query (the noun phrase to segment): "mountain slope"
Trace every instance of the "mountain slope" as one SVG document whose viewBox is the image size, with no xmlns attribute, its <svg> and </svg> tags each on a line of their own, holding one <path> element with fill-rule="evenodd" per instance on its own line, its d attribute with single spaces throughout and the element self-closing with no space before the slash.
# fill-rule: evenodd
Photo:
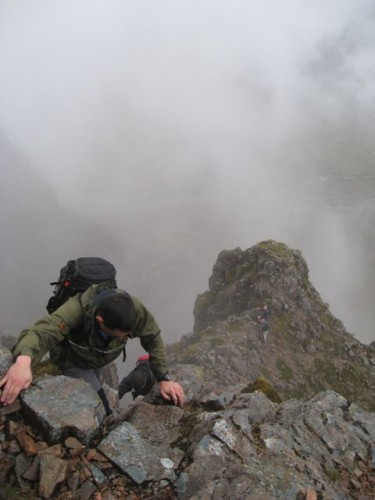
<svg viewBox="0 0 375 500">
<path fill-rule="evenodd" d="M 209 290 L 197 297 L 194 310 L 195 320 L 194 332 L 182 338 L 179 342 L 168 347 L 168 355 L 177 375 L 182 365 L 187 364 L 199 367 L 201 390 L 205 393 L 215 390 L 221 392 L 233 386 L 253 384 L 259 376 L 265 376 L 283 398 L 308 398 L 323 390 L 332 389 L 373 412 L 375 408 L 375 346 L 362 344 L 347 332 L 342 322 L 331 314 L 329 308 L 309 280 L 308 267 L 301 253 L 273 240 L 268 240 L 245 250 L 238 249 L 220 252 L 209 281 Z M 271 311 L 267 343 L 263 339 L 257 319 L 264 304 L 268 305 Z"/>
</svg>

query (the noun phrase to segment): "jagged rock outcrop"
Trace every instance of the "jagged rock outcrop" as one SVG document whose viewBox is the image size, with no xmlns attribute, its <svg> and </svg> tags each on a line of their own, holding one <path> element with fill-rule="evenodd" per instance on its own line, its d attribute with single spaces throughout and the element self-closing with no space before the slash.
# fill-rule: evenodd
<svg viewBox="0 0 375 500">
<path fill-rule="evenodd" d="M 179 380 L 184 380 L 185 375 L 179 375 L 179 367 L 187 364 L 195 366 L 199 372 L 200 392 L 223 391 L 234 386 L 250 384 L 260 376 L 265 376 L 284 398 L 308 398 L 323 390 L 331 389 L 370 410 L 375 410 L 375 350 L 373 345 L 363 345 L 351 334 L 347 332 L 342 322 L 333 316 L 308 278 L 308 267 L 300 251 L 289 249 L 285 244 L 270 240 L 258 244 L 246 250 L 236 249 L 220 253 L 209 281 L 209 290 L 198 296 L 194 307 L 195 319 L 194 331 L 169 348 L 169 359 Z M 269 323 L 270 328 L 266 344 L 259 329 L 257 317 L 263 304 L 267 304 L 271 312 Z"/>
<path fill-rule="evenodd" d="M 238 316 L 245 312 L 252 312 L 264 302 L 271 304 L 273 313 L 283 313 L 287 312 L 294 315 L 294 320 L 305 323 L 303 331 L 318 336 L 333 329 L 341 332 L 343 325 L 339 320 L 331 315 L 327 304 L 322 302 L 321 298 L 309 279 L 307 264 L 300 251 L 291 249 L 285 244 L 271 240 L 267 240 L 245 250 L 238 249 L 222 251 L 219 255 L 209 279 L 209 290 L 198 296 L 194 307 L 195 323 L 194 331 L 200 331 L 210 325 L 214 325 L 219 319 L 226 319 L 231 316 Z"/>
<path fill-rule="evenodd" d="M 52 395 L 49 406 L 46 394 L 39 413 L 36 407 L 32 424 L 22 409 L 29 398 L 26 391 L 21 397 L 22 405 L 12 410 L 0 408 L 0 498 L 14 498 L 17 491 L 30 498 L 81 499 L 105 499 L 128 498 L 193 499 L 204 498 L 227 499 L 281 498 L 300 499 L 370 499 L 375 487 L 375 414 L 364 410 L 332 391 L 321 392 L 309 401 L 292 400 L 282 403 L 271 402 L 263 393 L 229 393 L 223 398 L 219 395 L 206 401 L 197 400 L 181 409 L 169 404 L 160 404 L 157 388 L 145 398 L 141 397 L 103 422 L 97 429 L 96 436 L 87 441 L 66 433 L 59 443 L 44 426 L 47 414 L 55 415 L 56 398 Z M 63 392 L 66 381 L 57 376 L 55 389 Z M 88 389 L 77 386 L 77 394 L 83 398 Z M 47 375 L 39 383 L 52 380 Z"/>
<path fill-rule="evenodd" d="M 228 499 L 362 500 L 375 498 L 375 414 L 372 407 L 374 399 L 374 346 L 362 346 L 330 312 L 308 279 L 308 270 L 301 254 L 277 242 L 268 241 L 247 250 L 221 253 L 210 281 L 210 291 L 197 298 L 195 330 L 178 343 L 168 347 L 172 373 L 184 386 L 187 402 L 182 410 L 161 399 L 157 383 L 146 397 L 138 399 L 106 418 L 96 394 L 85 382 L 40 373 L 32 386 L 12 406 L 0 408 L 0 499 L 15 498 L 19 495 L 37 498 L 114 500 L 118 498 L 189 499 Z M 257 316 L 264 301 L 271 307 L 270 332 L 266 344 L 258 329 Z M 0 349 L 0 378 L 11 362 L 10 352 L 3 345 Z M 107 380 L 115 387 L 119 380 L 111 367 Z M 116 405 L 116 395 L 112 388 L 112 404 Z"/>
</svg>

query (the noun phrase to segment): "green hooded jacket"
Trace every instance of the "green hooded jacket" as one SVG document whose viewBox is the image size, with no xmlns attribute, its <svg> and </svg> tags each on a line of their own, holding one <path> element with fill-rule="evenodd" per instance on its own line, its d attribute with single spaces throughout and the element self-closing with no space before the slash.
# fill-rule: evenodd
<svg viewBox="0 0 375 500">
<path fill-rule="evenodd" d="M 32 358 L 32 369 L 38 364 L 46 353 L 50 351 L 51 360 L 61 369 L 75 367 L 98 369 L 113 361 L 123 352 L 125 360 L 125 347 L 127 340 L 112 338 L 107 345 L 100 336 L 99 327 L 95 319 L 97 307 L 94 302 L 96 295 L 104 287 L 100 285 L 92 285 L 84 293 L 75 295 L 66 302 L 53 313 L 42 318 L 31 327 L 22 331 L 13 350 L 14 356 L 27 355 Z M 131 334 L 131 338 L 139 337 L 142 346 L 150 355 L 150 364 L 155 376 L 159 379 L 167 372 L 166 355 L 159 327 L 152 315 L 136 297 L 131 296 L 136 312 L 136 320 Z M 117 289 L 115 293 L 124 293 Z"/>
</svg>

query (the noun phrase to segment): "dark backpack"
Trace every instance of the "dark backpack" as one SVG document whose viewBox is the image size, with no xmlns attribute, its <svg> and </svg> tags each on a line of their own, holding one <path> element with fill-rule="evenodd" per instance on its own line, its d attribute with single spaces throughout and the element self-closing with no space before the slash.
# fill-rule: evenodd
<svg viewBox="0 0 375 500">
<path fill-rule="evenodd" d="M 58 281 L 50 283 L 55 288 L 53 294 L 48 301 L 46 308 L 49 314 L 51 314 L 71 297 L 80 292 L 83 292 L 93 284 L 108 282 L 113 288 L 117 287 L 115 276 L 116 276 L 116 269 L 112 264 L 103 258 L 95 257 L 84 257 L 73 260 L 69 260 L 65 266 L 60 271 L 60 275 Z"/>
</svg>

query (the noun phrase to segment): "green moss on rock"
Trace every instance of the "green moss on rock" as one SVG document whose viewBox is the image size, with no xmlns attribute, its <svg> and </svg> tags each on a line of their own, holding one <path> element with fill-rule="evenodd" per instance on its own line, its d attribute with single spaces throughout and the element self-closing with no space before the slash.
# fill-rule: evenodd
<svg viewBox="0 0 375 500">
<path fill-rule="evenodd" d="M 277 361 L 276 365 L 279 371 L 281 379 L 287 382 L 291 381 L 293 378 L 293 371 L 287 364 L 284 359 L 279 358 Z"/>
<path fill-rule="evenodd" d="M 267 396 L 271 401 L 277 403 L 281 403 L 282 399 L 278 393 L 273 387 L 268 380 L 264 377 L 260 376 L 253 382 L 255 383 L 250 384 L 241 391 L 242 393 L 246 393 L 261 392 Z"/>
<path fill-rule="evenodd" d="M 56 376 L 61 374 L 61 372 L 58 367 L 49 360 L 45 360 L 47 361 L 43 361 L 37 365 L 33 372 L 33 375 L 35 379 L 39 378 L 45 375 L 47 375 Z"/>
</svg>

